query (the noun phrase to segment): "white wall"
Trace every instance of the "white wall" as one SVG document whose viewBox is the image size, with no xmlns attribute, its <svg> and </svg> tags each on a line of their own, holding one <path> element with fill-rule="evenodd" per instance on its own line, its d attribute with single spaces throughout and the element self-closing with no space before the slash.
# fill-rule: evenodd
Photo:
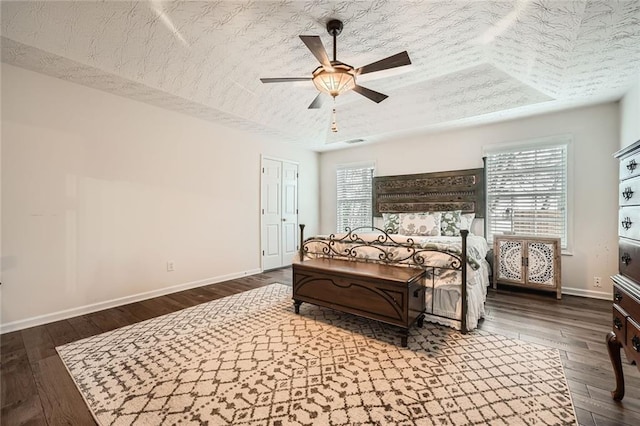
<svg viewBox="0 0 640 426">
<path fill-rule="evenodd" d="M 137 296 L 173 291 L 182 286 L 198 285 L 258 272 L 260 267 L 260 155 L 290 160 L 300 163 L 299 195 L 300 220 L 311 234 L 318 231 L 318 154 L 155 107 L 3 64 L 2 77 L 2 327 L 5 331 L 44 322 L 130 300 Z M 175 272 L 166 272 L 166 261 L 175 261 Z"/>
<path fill-rule="evenodd" d="M 632 144 L 640 139 L 640 75 L 638 75 L 636 79 L 635 83 L 623 98 L 620 103 L 620 148 L 623 148 Z"/>
<path fill-rule="evenodd" d="M 612 155 L 619 147 L 619 112 L 617 102 L 602 105 L 442 133 L 410 137 L 336 151 L 322 153 L 320 157 L 321 183 L 321 198 L 320 230 L 324 233 L 334 232 L 336 225 L 335 169 L 337 164 L 364 161 L 375 161 L 377 176 L 433 172 L 482 167 L 482 147 L 491 144 L 512 142 L 568 133 L 573 134 L 573 189 L 570 194 L 573 198 L 573 210 L 572 215 L 573 235 L 572 256 L 562 256 L 562 285 L 565 293 L 608 298 L 612 291 L 611 282 L 607 278 L 617 272 L 617 164 Z M 603 277 L 603 287 L 598 289 L 593 286 L 593 276 Z"/>
</svg>

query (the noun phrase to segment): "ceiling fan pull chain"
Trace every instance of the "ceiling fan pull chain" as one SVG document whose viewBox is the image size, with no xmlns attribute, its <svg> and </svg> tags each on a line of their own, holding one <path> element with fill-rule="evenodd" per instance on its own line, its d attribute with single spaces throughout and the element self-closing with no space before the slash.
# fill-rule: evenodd
<svg viewBox="0 0 640 426">
<path fill-rule="evenodd" d="M 337 132 L 338 130 L 336 119 L 335 96 L 334 98 L 334 106 L 332 112 L 332 120 L 331 131 L 333 132 Z"/>
</svg>

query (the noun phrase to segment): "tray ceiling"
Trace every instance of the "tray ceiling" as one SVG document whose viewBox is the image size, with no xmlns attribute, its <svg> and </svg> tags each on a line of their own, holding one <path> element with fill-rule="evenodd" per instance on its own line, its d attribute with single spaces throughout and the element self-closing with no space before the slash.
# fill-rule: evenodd
<svg viewBox="0 0 640 426">
<path fill-rule="evenodd" d="M 2 61 L 14 65 L 218 123 L 282 140 L 318 151 L 348 146 L 343 142 L 358 137 L 370 141 L 383 140 L 399 133 L 421 132 L 487 122 L 619 99 L 640 73 L 640 1 L 339 1 L 304 1 L 126 2 L 2 1 Z M 352 92 L 339 96 L 336 101 L 339 133 L 330 132 L 332 100 L 327 99 L 319 110 L 306 109 L 317 93 L 311 82 L 264 85 L 259 77 L 308 76 L 319 64 L 297 36 L 320 35 L 329 53 L 333 44 L 324 24 L 333 17 L 343 20 L 345 27 L 338 39 L 338 60 L 358 67 L 407 49 L 413 63 L 409 66 L 359 77 L 358 83 L 390 96 L 378 105 Z"/>
</svg>

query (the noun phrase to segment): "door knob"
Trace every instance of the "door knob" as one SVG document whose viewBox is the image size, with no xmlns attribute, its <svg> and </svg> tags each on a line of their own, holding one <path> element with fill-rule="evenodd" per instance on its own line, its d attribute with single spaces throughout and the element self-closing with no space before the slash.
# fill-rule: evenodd
<svg viewBox="0 0 640 426">
<path fill-rule="evenodd" d="M 282 222 L 285 222 L 286 220 L 286 218 L 282 218 Z"/>
</svg>

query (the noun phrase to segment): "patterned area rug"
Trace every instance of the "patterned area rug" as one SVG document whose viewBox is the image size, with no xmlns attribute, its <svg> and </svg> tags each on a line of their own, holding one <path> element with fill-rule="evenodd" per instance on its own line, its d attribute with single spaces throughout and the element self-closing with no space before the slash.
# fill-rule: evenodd
<svg viewBox="0 0 640 426">
<path fill-rule="evenodd" d="M 558 351 L 481 331 L 463 335 L 449 328 L 427 324 L 422 329 L 412 328 L 408 348 L 401 348 L 398 328 L 307 304 L 301 305 L 301 315 L 294 314 L 290 286 L 274 284 L 214 301 L 65 345 L 56 348 L 97 421 L 102 425 L 154 425 L 165 424 L 194 425 L 455 425 L 550 425 L 575 424 L 575 416 Z"/>
</svg>

